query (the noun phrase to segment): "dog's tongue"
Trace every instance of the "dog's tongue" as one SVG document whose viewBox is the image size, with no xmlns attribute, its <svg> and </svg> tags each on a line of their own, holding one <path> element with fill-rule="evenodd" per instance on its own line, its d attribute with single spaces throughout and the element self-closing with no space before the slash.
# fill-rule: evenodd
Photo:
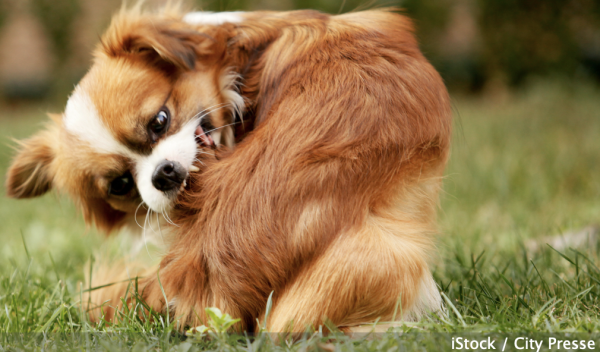
<svg viewBox="0 0 600 352">
<path fill-rule="evenodd" d="M 201 145 L 205 146 L 210 147 L 214 146 L 214 142 L 211 136 L 204 133 L 202 127 L 198 126 L 195 131 L 196 138 L 199 139 Z"/>
</svg>

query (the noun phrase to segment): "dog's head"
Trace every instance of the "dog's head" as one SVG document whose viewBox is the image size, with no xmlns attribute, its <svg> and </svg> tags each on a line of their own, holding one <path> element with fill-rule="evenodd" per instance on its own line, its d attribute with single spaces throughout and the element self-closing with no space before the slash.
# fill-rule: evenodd
<svg viewBox="0 0 600 352">
<path fill-rule="evenodd" d="M 70 194 L 81 207 L 87 221 L 109 231 L 131 220 L 142 201 L 155 212 L 165 212 L 171 209 L 189 174 L 198 168 L 193 165 L 202 146 L 233 146 L 232 113 L 244 103 L 233 87 L 235 78 L 223 63 L 227 41 L 227 26 L 199 28 L 184 22 L 178 14 L 143 14 L 134 8 L 116 15 L 95 52 L 93 66 L 74 89 L 63 114 L 55 115 L 47 128 L 20 144 L 20 149 L 8 172 L 6 186 L 8 195 L 17 198 L 37 197 L 54 187 Z"/>
</svg>

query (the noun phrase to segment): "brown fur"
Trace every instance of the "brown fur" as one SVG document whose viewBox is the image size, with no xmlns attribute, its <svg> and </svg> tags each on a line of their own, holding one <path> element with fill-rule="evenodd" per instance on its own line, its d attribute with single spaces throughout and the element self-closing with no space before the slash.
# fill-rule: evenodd
<svg viewBox="0 0 600 352">
<path fill-rule="evenodd" d="M 448 156 L 451 120 L 448 95 L 440 77 L 419 51 L 409 19 L 391 12 L 377 10 L 334 16 L 308 11 L 281 13 L 247 13 L 242 24 L 211 27 L 213 38 L 227 38 L 229 44 L 223 57 L 208 66 L 231 67 L 243 77 L 242 95 L 249 100 L 248 110 L 255 120 L 255 129 L 231 152 L 221 152 L 218 159 L 204 156 L 201 172 L 192 175 L 188 189 L 180 197 L 172 218 L 180 227 L 174 229 L 173 243 L 160 264 L 160 278 L 173 316 L 180 317 L 183 325 L 205 324 L 204 308 L 214 306 L 242 320 L 237 329 L 256 329 L 256 319 L 263 319 L 268 295 L 274 291 L 274 306 L 267 323 L 269 331 L 300 331 L 323 324 L 325 317 L 341 328 L 391 318 L 399 296 L 404 319 L 417 316 L 422 310 L 439 308 L 440 302 L 426 260 L 432 252 L 432 236 L 435 232 L 435 210 L 444 166 Z M 164 312 L 166 303 L 156 275 L 151 275 L 140 283 L 145 300 L 155 309 Z M 123 294 L 113 289 L 97 299 L 99 303 Z M 185 56 L 177 65 L 189 64 Z M 200 56 L 196 64 L 205 65 Z"/>
</svg>

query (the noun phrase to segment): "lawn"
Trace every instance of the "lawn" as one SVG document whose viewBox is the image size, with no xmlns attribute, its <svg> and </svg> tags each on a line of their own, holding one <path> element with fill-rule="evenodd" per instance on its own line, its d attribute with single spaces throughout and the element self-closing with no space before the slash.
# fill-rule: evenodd
<svg viewBox="0 0 600 352">
<path fill-rule="evenodd" d="M 541 81 L 509 94 L 477 97 L 454 95 L 455 122 L 453 147 L 440 208 L 440 231 L 437 254 L 432 260 L 434 275 L 445 296 L 445 312 L 427 317 L 418 323 L 408 323 L 374 339 L 365 336 L 325 338 L 311 335 L 289 345 L 273 343 L 266 334 L 253 338 L 215 334 L 210 338 L 189 338 L 185 340 L 174 331 L 175 323 L 159 317 L 150 321 L 124 318 L 122 322 L 111 326 L 90 324 L 78 306 L 80 286 L 86 266 L 93 254 L 108 248 L 114 252 L 127 247 L 128 235 L 107 238 L 86 226 L 74 207 L 65 197 L 52 193 L 38 199 L 16 201 L 2 195 L 0 205 L 0 350 L 54 349 L 59 350 L 165 350 L 190 351 L 198 349 L 233 350 L 382 350 L 441 350 L 450 348 L 451 338 L 460 336 L 493 337 L 541 336 L 545 338 L 557 332 L 570 338 L 582 336 L 600 341 L 600 307 L 599 231 L 600 221 L 600 89 L 592 85 L 558 81 Z M 45 106 L 4 107 L 0 112 L 0 174 L 4 175 L 12 154 L 10 138 L 24 138 L 43 126 Z"/>
</svg>

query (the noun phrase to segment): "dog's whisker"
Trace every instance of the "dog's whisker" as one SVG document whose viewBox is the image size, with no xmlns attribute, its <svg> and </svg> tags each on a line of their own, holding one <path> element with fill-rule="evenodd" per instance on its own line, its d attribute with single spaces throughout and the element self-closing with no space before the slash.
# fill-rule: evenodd
<svg viewBox="0 0 600 352">
<path fill-rule="evenodd" d="M 210 156 L 214 155 L 214 151 L 213 150 L 209 150 L 209 152 L 203 151 L 204 150 L 200 150 L 199 149 L 198 154 L 201 154 L 212 155 Z"/>
<path fill-rule="evenodd" d="M 165 214 L 164 210 L 163 212 L 161 212 L 162 217 L 163 217 L 168 224 L 173 225 L 174 225 L 167 217 Z"/>
<path fill-rule="evenodd" d="M 200 120 L 207 115 L 215 111 L 217 111 L 225 107 L 226 107 L 227 103 L 219 103 L 221 104 L 216 104 L 208 108 L 206 108 L 200 111 L 193 116 L 192 115 L 192 119 Z"/>
<path fill-rule="evenodd" d="M 227 105 L 227 103 L 217 103 L 201 110 L 197 115 L 205 112 L 211 109 Z"/>
<path fill-rule="evenodd" d="M 189 120 L 195 122 L 193 123 L 198 123 L 205 117 L 211 113 L 215 111 L 217 111 L 226 106 L 223 104 L 217 104 L 205 109 L 204 109 L 193 115 Z"/>
<path fill-rule="evenodd" d="M 199 122 L 202 121 L 203 118 L 214 112 L 222 109 L 228 107 L 225 105 L 223 105 L 216 108 L 209 110 L 205 110 L 202 112 L 194 116 L 196 116 L 200 114 L 202 115 L 198 117 L 194 117 L 195 120 Z"/>
<path fill-rule="evenodd" d="M 160 235 L 164 245 L 164 238 L 162 232 L 162 228 L 161 230 L 159 216 L 158 212 L 155 212 L 157 225 L 159 232 Z"/>
<path fill-rule="evenodd" d="M 226 103 L 217 103 L 219 104 L 215 104 L 207 108 L 205 108 L 196 113 L 192 118 L 194 118 L 198 117 L 198 115 L 202 114 L 211 109 L 226 105 L 224 104 Z"/>
<path fill-rule="evenodd" d="M 227 124 L 217 128 L 215 128 L 211 130 L 204 132 L 206 133 L 210 133 L 214 131 L 218 130 L 222 128 L 240 123 L 241 122 L 232 122 L 234 123 Z"/>
<path fill-rule="evenodd" d="M 166 216 L 170 222 L 173 226 L 180 227 L 180 225 L 178 225 L 175 223 L 174 222 L 167 213 Z"/>
<path fill-rule="evenodd" d="M 169 213 L 163 212 L 162 213 L 162 214 L 166 221 L 172 225 L 177 227 L 181 227 L 180 226 L 174 223 L 168 214 Z"/>
<path fill-rule="evenodd" d="M 150 213 L 150 217 L 148 221 L 148 224 L 153 233 L 156 234 L 157 232 L 153 227 L 151 222 L 152 220 L 152 216 L 151 216 L 154 211 L 151 211 Z"/>
<path fill-rule="evenodd" d="M 144 223 L 143 232 L 143 238 L 145 246 L 146 249 L 149 256 L 150 257 L 152 257 L 149 251 L 147 242 L 146 233 L 146 224 L 148 221 L 149 215 L 151 211 L 151 210 L 149 207 L 148 209 Z"/>
<path fill-rule="evenodd" d="M 136 223 L 139 226 L 137 227 L 143 228 L 139 223 L 137 217 L 137 213 L 139 209 L 145 202 L 142 199 L 142 201 L 138 206 L 135 211 L 134 215 L 134 219 Z"/>
</svg>

